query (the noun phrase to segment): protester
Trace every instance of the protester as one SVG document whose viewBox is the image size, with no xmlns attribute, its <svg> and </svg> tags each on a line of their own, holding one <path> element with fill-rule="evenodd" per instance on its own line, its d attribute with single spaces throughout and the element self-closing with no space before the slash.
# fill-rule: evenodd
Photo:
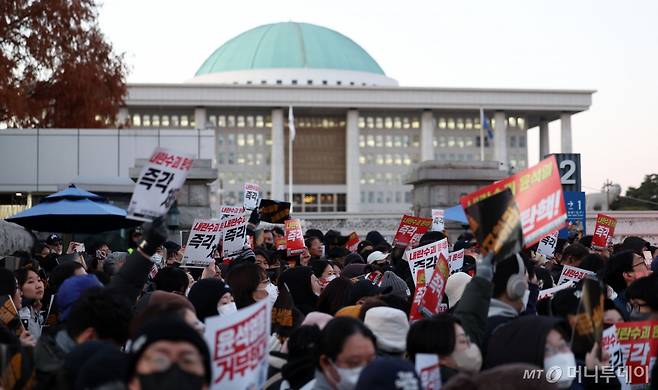
<svg viewBox="0 0 658 390">
<path fill-rule="evenodd" d="M 304 315 L 316 310 L 318 298 L 321 291 L 321 286 L 319 281 L 313 272 L 313 269 L 309 267 L 296 267 L 283 272 L 278 286 L 285 285 L 292 296 L 294 304 Z"/>
<path fill-rule="evenodd" d="M 384 306 L 385 307 L 375 307 L 369 310 L 365 314 L 364 323 L 373 333 L 376 337 L 377 341 L 376 343 L 378 355 L 385 355 L 402 357 L 406 350 L 406 335 L 409 329 L 409 324 L 406 313 L 398 309 Z"/>
<path fill-rule="evenodd" d="M 622 314 L 625 320 L 630 319 L 630 313 L 626 306 L 628 302 L 625 294 L 627 287 L 636 280 L 642 277 L 649 275 L 650 271 L 644 259 L 637 254 L 629 250 L 625 250 L 615 254 L 609 259 L 604 276 L 605 283 L 611 287 L 618 296 L 613 301 Z"/>
<path fill-rule="evenodd" d="M 332 316 L 336 314 L 336 312 L 349 304 L 350 293 L 352 285 L 352 283 L 349 279 L 342 277 L 338 277 L 329 282 L 326 287 L 322 291 L 317 302 L 317 310 Z"/>
<path fill-rule="evenodd" d="M 310 237 L 305 240 L 305 244 L 308 249 L 310 255 L 312 260 L 316 259 L 320 259 L 324 254 L 324 250 L 323 245 L 320 238 L 316 237 Z"/>
<path fill-rule="evenodd" d="M 48 246 L 51 250 L 54 253 L 58 255 L 62 255 L 63 251 L 63 241 L 61 237 L 57 234 L 50 234 L 45 241 Z"/>
<path fill-rule="evenodd" d="M 629 317 L 631 321 L 641 321 L 651 319 L 658 319 L 658 274 L 653 274 L 637 279 L 626 289 L 625 294 L 627 302 L 627 309 L 629 313 Z"/>
<path fill-rule="evenodd" d="M 463 294 L 467 284 L 473 279 L 467 274 L 463 272 L 458 272 L 454 274 L 449 276 L 446 283 L 445 289 L 445 293 L 448 299 L 448 308 L 452 309 L 456 307 Z"/>
<path fill-rule="evenodd" d="M 296 389 L 309 388 L 313 384 L 316 369 L 315 356 L 317 345 L 321 335 L 321 329 L 318 325 L 304 324 L 291 334 L 287 344 L 288 352 L 288 359 L 281 369 L 281 377 L 283 380 L 279 388 L 282 390 L 289 389 Z M 271 382 L 275 383 L 276 379 Z"/>
<path fill-rule="evenodd" d="M 325 260 L 315 260 L 310 263 L 313 273 L 318 280 L 321 288 L 324 289 L 327 285 L 329 283 L 336 278 L 336 274 L 332 265 L 329 261 Z"/>
<path fill-rule="evenodd" d="M 18 313 L 22 323 L 26 330 L 36 339 L 40 338 L 42 327 L 46 321 L 41 312 L 43 306 L 44 288 L 44 284 L 39 275 L 31 269 L 21 268 L 15 272 L 17 284 L 21 292 L 22 300 Z"/>
<path fill-rule="evenodd" d="M 196 310 L 197 317 L 205 323 L 206 318 L 218 315 L 229 315 L 237 311 L 237 307 L 232 296 L 230 287 L 224 282 L 218 279 L 209 278 L 211 279 L 202 279 L 195 283 L 189 291 L 188 298 Z"/>
<path fill-rule="evenodd" d="M 421 390 L 423 387 L 414 366 L 407 361 L 398 358 L 388 357 L 375 359 L 364 368 L 355 387 L 356 390 L 368 390 L 372 389 L 393 390 L 401 389 L 408 390 Z"/>
<path fill-rule="evenodd" d="M 232 291 L 233 298 L 238 309 L 246 307 L 260 300 L 269 299 L 272 304 L 276 301 L 275 291 L 277 291 L 270 282 L 264 270 L 259 266 L 253 263 L 243 263 L 237 265 L 230 270 L 227 276 L 226 280 Z"/>
<path fill-rule="evenodd" d="M 182 247 L 176 243 L 172 241 L 167 241 L 162 245 L 166 250 L 166 256 L 165 263 L 167 267 L 171 267 L 178 266 L 182 263 L 183 255 Z"/>
<path fill-rule="evenodd" d="M 189 285 L 189 279 L 187 273 L 181 269 L 176 267 L 165 267 L 158 271 L 153 280 L 155 290 L 159 290 L 169 292 L 173 292 L 184 296 Z"/>
</svg>

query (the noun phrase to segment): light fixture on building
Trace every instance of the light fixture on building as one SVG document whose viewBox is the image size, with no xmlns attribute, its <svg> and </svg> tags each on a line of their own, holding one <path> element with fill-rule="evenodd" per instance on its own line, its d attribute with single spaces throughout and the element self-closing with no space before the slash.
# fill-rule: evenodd
<svg viewBox="0 0 658 390">
<path fill-rule="evenodd" d="M 180 212 L 177 206 L 177 201 L 175 201 L 169 211 L 168 211 L 166 219 L 168 228 L 171 230 L 177 230 L 180 224 Z"/>
</svg>

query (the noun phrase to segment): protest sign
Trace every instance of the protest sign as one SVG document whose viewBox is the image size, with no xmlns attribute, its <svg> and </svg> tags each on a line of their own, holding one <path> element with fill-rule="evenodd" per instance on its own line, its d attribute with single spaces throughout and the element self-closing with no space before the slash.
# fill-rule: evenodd
<svg viewBox="0 0 658 390">
<path fill-rule="evenodd" d="M 286 250 L 286 246 L 287 244 L 286 240 L 286 236 L 276 236 L 275 238 L 274 236 L 274 241 L 275 249 L 278 250 Z"/>
<path fill-rule="evenodd" d="M 345 246 L 350 252 L 355 253 L 357 250 L 360 239 L 357 233 L 356 232 L 352 232 L 348 237 L 347 244 L 346 242 Z"/>
<path fill-rule="evenodd" d="M 617 327 L 617 338 L 621 348 L 623 358 L 625 362 L 626 376 L 631 385 L 648 383 L 655 358 L 658 351 L 658 321 L 641 321 L 639 322 L 619 322 L 614 325 Z"/>
<path fill-rule="evenodd" d="M 483 255 L 493 254 L 492 263 L 504 259 L 520 251 L 523 241 L 520 214 L 510 190 L 505 189 L 497 193 L 483 199 L 476 203 L 471 203 L 465 210 L 471 228 L 479 244 Z"/>
<path fill-rule="evenodd" d="M 220 207 L 220 211 L 221 219 L 225 219 L 231 216 L 240 215 L 244 215 L 245 213 L 245 209 L 244 207 L 234 206 L 223 205 Z"/>
<path fill-rule="evenodd" d="M 591 244 L 592 249 L 602 249 L 608 247 L 608 239 L 614 236 L 614 232 L 616 225 L 617 221 L 615 218 L 602 214 L 597 214 L 596 222 Z"/>
<path fill-rule="evenodd" d="M 262 389 L 267 379 L 268 361 L 268 341 L 270 336 L 271 316 L 271 311 L 267 300 L 261 300 L 232 314 L 211 317 L 206 319 L 205 339 L 210 349 L 211 357 L 212 371 L 211 389 Z"/>
<path fill-rule="evenodd" d="M 403 215 L 393 240 L 393 246 L 405 248 L 410 245 L 413 241 L 417 241 L 422 235 L 428 231 L 432 224 L 432 218 L 424 218 L 406 215 Z"/>
<path fill-rule="evenodd" d="M 555 232 L 541 239 L 538 245 L 537 253 L 538 253 L 546 257 L 546 259 L 553 259 L 557 243 L 558 231 Z"/>
<path fill-rule="evenodd" d="M 251 210 L 255 209 L 258 205 L 259 196 L 260 188 L 258 184 L 252 183 L 245 183 L 243 189 L 243 205 L 245 210 Z"/>
<path fill-rule="evenodd" d="M 407 260 L 414 279 L 417 280 L 419 271 L 424 270 L 425 275 L 428 280 L 430 279 L 438 259 L 438 254 L 443 253 L 445 257 L 449 257 L 448 250 L 448 244 L 447 239 L 443 239 L 443 240 L 425 245 L 424 246 L 408 250 L 405 254 Z"/>
<path fill-rule="evenodd" d="M 299 219 L 290 219 L 285 221 L 285 229 L 286 245 L 288 256 L 293 256 L 301 253 L 304 251 L 305 245 L 301 225 Z"/>
<path fill-rule="evenodd" d="M 461 271 L 463 267 L 464 259 L 464 250 L 460 249 L 459 251 L 449 253 L 448 259 L 448 263 L 450 267 L 450 275 Z"/>
<path fill-rule="evenodd" d="M 567 216 L 567 226 L 559 231 L 559 238 L 567 239 L 569 235 L 569 231 L 573 233 L 575 237 L 586 235 L 586 197 L 584 192 L 574 192 L 564 191 L 563 193 Z"/>
<path fill-rule="evenodd" d="M 22 324 L 16 307 L 10 295 L 2 295 L 0 298 L 0 323 L 4 325 L 7 329 L 17 336 L 20 336 L 26 328 Z"/>
<path fill-rule="evenodd" d="M 262 199 L 258 207 L 261 221 L 276 224 L 283 224 L 285 220 L 290 219 L 290 208 L 291 204 L 287 202 L 276 201 L 268 199 Z"/>
<path fill-rule="evenodd" d="M 606 290 L 602 283 L 598 280 L 586 278 L 583 283 L 581 294 L 576 316 L 576 323 L 572 333 L 571 348 L 576 356 L 583 356 L 591 351 L 595 343 L 601 344 L 601 338 L 603 327 L 604 300 Z"/>
<path fill-rule="evenodd" d="M 432 220 L 432 231 L 437 231 L 441 232 L 445 229 L 444 222 L 444 210 L 440 209 L 433 209 L 431 210 Z"/>
<path fill-rule="evenodd" d="M 137 220 L 148 221 L 166 214 L 169 209 L 176 199 L 176 195 L 185 182 L 194 160 L 191 155 L 176 152 L 163 148 L 157 147 L 149 160 L 142 169 L 128 207 L 128 217 Z"/>
<path fill-rule="evenodd" d="M 222 221 L 221 223 L 221 227 L 223 235 L 222 242 L 222 253 L 223 257 L 231 257 L 241 252 L 246 244 L 246 228 L 247 222 L 245 216 L 241 215 L 236 215 Z"/>
<path fill-rule="evenodd" d="M 450 269 L 446 257 L 441 253 L 440 253 L 432 276 L 428 283 L 420 303 L 420 310 L 422 314 L 428 317 L 432 316 L 440 312 L 440 306 L 444 293 L 446 282 L 450 274 Z"/>
<path fill-rule="evenodd" d="M 210 219 L 195 219 L 186 244 L 183 259 L 183 264 L 189 267 L 206 267 L 213 259 L 213 253 L 219 244 L 221 239 L 221 221 Z"/>
<path fill-rule="evenodd" d="M 576 267 L 564 265 L 560 277 L 558 281 L 558 285 L 569 282 L 577 283 L 584 278 L 589 275 L 591 276 L 595 276 L 595 273 L 591 271 L 582 269 Z"/>
<path fill-rule="evenodd" d="M 426 287 L 426 273 L 424 268 L 418 271 L 415 275 L 414 280 L 416 288 L 415 287 L 414 295 L 411 308 L 409 314 L 409 321 L 415 321 L 424 318 L 420 311 L 420 307 L 421 301 L 425 293 Z"/>
<path fill-rule="evenodd" d="M 574 282 L 573 281 L 569 281 L 569 282 L 546 289 L 539 291 L 538 300 L 541 300 L 549 297 L 558 292 L 574 286 Z"/>
<path fill-rule="evenodd" d="M 439 362 L 439 358 L 437 354 L 419 353 L 415 355 L 415 365 L 416 371 L 421 380 L 421 385 L 423 390 L 439 390 L 441 387 L 441 379 Z"/>
<path fill-rule="evenodd" d="M 601 344 L 602 350 L 608 353 L 610 357 L 608 363 L 609 367 L 613 370 L 622 386 L 622 388 L 627 387 L 625 371 L 625 362 L 621 347 L 616 335 L 617 329 L 615 325 L 613 324 L 602 332 Z"/>
<path fill-rule="evenodd" d="M 566 218 L 566 213 L 558 169 L 556 163 L 555 156 L 550 156 L 534 166 L 523 170 L 512 176 L 482 188 L 460 199 L 461 206 L 466 210 L 471 206 L 508 188 L 513 195 L 519 211 L 523 235 L 523 242 L 526 247 L 531 246 L 544 236 L 553 231 L 559 229 L 564 225 Z"/>
</svg>

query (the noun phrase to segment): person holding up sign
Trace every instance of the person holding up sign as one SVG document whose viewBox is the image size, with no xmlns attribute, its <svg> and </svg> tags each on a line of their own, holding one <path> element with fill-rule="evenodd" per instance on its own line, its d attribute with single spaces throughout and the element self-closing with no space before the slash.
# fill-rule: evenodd
<svg viewBox="0 0 658 390">
<path fill-rule="evenodd" d="M 627 307 L 626 289 L 636 280 L 650 274 L 650 270 L 642 257 L 631 251 L 626 250 L 615 254 L 609 259 L 605 274 L 603 277 L 605 283 L 611 287 L 617 295 L 613 301 L 627 321 L 630 317 L 630 313 Z"/>
</svg>

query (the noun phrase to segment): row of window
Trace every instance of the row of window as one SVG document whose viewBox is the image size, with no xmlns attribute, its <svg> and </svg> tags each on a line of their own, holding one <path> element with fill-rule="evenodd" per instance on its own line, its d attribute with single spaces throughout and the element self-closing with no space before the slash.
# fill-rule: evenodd
<svg viewBox="0 0 658 390">
<path fill-rule="evenodd" d="M 343 85 L 358 86 L 364 86 L 368 85 L 364 82 L 345 81 L 337 80 L 333 82 L 328 80 L 318 80 L 316 84 L 325 86 L 330 85 L 334 85 L 339 86 Z M 304 80 L 292 79 L 290 81 L 290 85 L 300 85 L 304 84 Z M 284 80 L 280 79 L 276 79 L 272 84 L 280 85 L 284 85 Z M 314 85 L 314 80 L 310 79 L 305 80 L 306 85 Z M 249 80 L 244 84 L 250 85 L 259 84 L 255 81 Z M 260 80 L 260 85 L 265 85 L 269 84 L 267 80 Z M 233 84 L 238 86 L 239 82 L 235 81 L 234 80 Z M 376 84 L 371 84 L 374 86 Z"/>
<path fill-rule="evenodd" d="M 265 133 L 245 133 L 241 132 L 239 133 L 223 133 L 217 134 L 217 144 L 220 146 L 237 146 L 241 147 L 248 146 L 271 146 L 271 135 L 269 132 Z"/>
<path fill-rule="evenodd" d="M 358 119 L 358 127 L 361 128 L 380 129 L 384 128 L 389 129 L 407 129 L 412 128 L 416 129 L 420 128 L 420 121 L 418 117 L 397 116 L 393 117 L 389 116 L 384 117 L 380 116 L 369 116 L 365 117 L 361 116 Z"/>
<path fill-rule="evenodd" d="M 210 114 L 208 117 L 208 122 L 214 127 L 218 127 L 222 128 L 229 127 L 235 127 L 242 128 L 246 127 L 251 128 L 271 128 L 272 124 L 270 115 L 222 115 Z"/>
<path fill-rule="evenodd" d="M 341 128 L 345 128 L 346 122 L 344 118 L 330 117 L 294 117 L 295 128 L 334 128 L 338 127 Z M 288 121 L 286 119 L 286 125 L 288 125 Z"/>
<path fill-rule="evenodd" d="M 194 114 L 169 114 L 165 115 L 153 114 L 133 114 L 131 117 L 131 123 L 132 127 L 165 127 L 180 128 L 195 127 Z"/>
<path fill-rule="evenodd" d="M 379 184 L 396 185 L 402 184 L 404 173 L 392 173 L 388 172 L 384 173 L 375 173 L 365 172 L 361 174 L 360 183 L 364 185 L 370 184 L 373 185 Z"/>
<path fill-rule="evenodd" d="M 420 136 L 416 134 L 412 135 L 383 135 L 379 134 L 375 135 L 369 134 L 366 135 L 362 134 L 359 137 L 359 144 L 360 148 L 370 147 L 403 148 L 407 148 L 411 147 L 416 148 L 420 148 Z"/>
<path fill-rule="evenodd" d="M 382 129 L 399 129 L 420 128 L 420 121 L 418 117 L 396 116 L 359 116 L 358 123 L 359 128 Z M 436 127 L 440 129 L 452 129 L 465 130 L 480 129 L 480 117 L 440 117 L 436 118 Z M 522 117 L 508 116 L 505 121 L 508 128 L 514 128 L 525 129 L 525 118 Z M 488 121 L 493 129 L 495 126 L 495 119 L 488 117 Z"/>
<path fill-rule="evenodd" d="M 440 136 L 434 137 L 433 144 L 434 148 L 457 148 L 480 147 L 480 136 Z M 508 135 L 508 146 L 512 148 L 526 148 L 526 139 L 525 135 Z M 488 137 L 485 136 L 485 147 L 489 147 L 491 143 Z"/>
<path fill-rule="evenodd" d="M 405 165 L 407 166 L 418 162 L 418 155 L 402 154 L 371 154 L 367 153 L 359 155 L 359 163 L 362 165 Z"/>
<path fill-rule="evenodd" d="M 270 184 L 270 180 L 269 173 L 257 172 L 242 172 L 220 171 L 219 178 L 222 182 L 222 186 L 231 185 L 241 185 L 246 182 L 254 183 L 264 183 L 268 185 Z"/>
<path fill-rule="evenodd" d="M 346 211 L 346 193 L 293 193 L 293 212 L 342 212 Z M 288 199 L 288 195 L 287 192 L 284 196 L 286 202 Z"/>
<path fill-rule="evenodd" d="M 217 164 L 222 165 L 239 165 L 258 166 L 263 165 L 270 166 L 270 155 L 261 153 L 242 153 L 226 152 L 228 153 L 219 152 L 217 159 Z"/>
<path fill-rule="evenodd" d="M 480 129 L 480 118 L 478 117 L 463 118 L 459 117 L 455 118 L 451 117 L 438 117 L 436 124 L 438 129 L 448 129 L 467 130 Z M 524 118 L 520 117 L 508 116 L 505 121 L 507 128 L 514 128 L 525 129 L 525 125 L 526 123 Z M 495 118 L 487 118 L 487 120 L 491 125 L 491 129 L 495 128 Z"/>
<path fill-rule="evenodd" d="M 403 203 L 412 203 L 412 196 L 411 192 L 407 191 L 361 191 L 360 198 L 361 196 L 361 203 L 376 203 L 380 204 Z"/>
</svg>

